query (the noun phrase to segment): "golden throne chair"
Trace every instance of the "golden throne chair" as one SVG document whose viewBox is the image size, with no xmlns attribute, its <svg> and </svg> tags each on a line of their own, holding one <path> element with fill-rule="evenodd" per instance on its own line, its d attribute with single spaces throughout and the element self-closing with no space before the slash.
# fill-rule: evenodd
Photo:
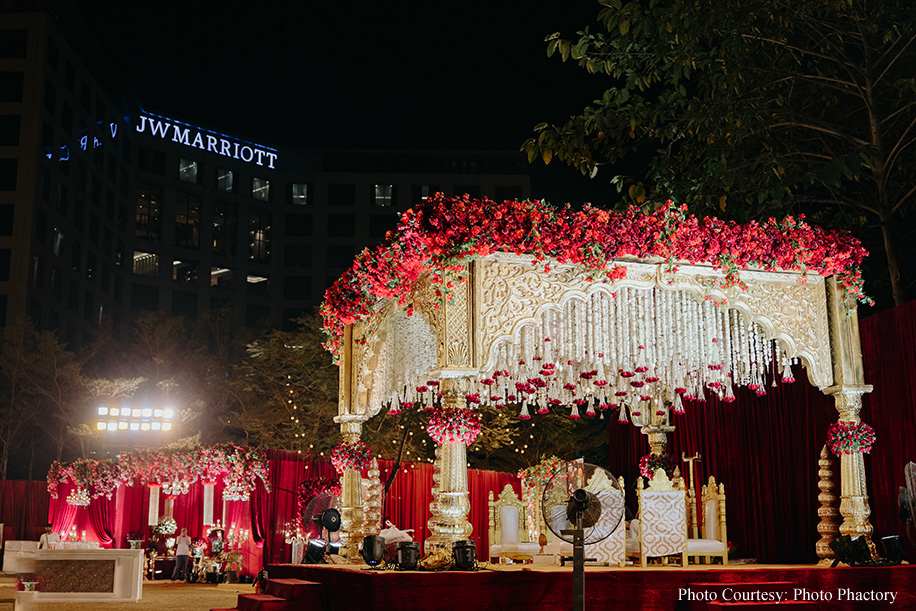
<svg viewBox="0 0 916 611">
<path fill-rule="evenodd" d="M 505 558 L 515 561 L 529 561 L 539 552 L 540 546 L 536 543 L 529 542 L 528 537 L 527 514 L 527 505 L 516 496 L 511 485 L 507 484 L 494 501 L 493 490 L 488 494 L 489 514 L 489 556 L 491 560 L 495 558 Z"/>
<path fill-rule="evenodd" d="M 724 483 L 717 484 L 714 477 L 710 476 L 707 484 L 702 487 L 701 496 L 701 503 L 703 519 L 701 525 L 700 538 L 692 538 L 687 540 L 687 555 L 706 563 L 711 563 L 713 558 L 720 557 L 723 565 L 728 565 L 728 554 Z M 689 509 L 691 516 L 691 525 L 697 525 L 696 511 L 697 507 L 695 503 L 689 503 Z"/>
</svg>

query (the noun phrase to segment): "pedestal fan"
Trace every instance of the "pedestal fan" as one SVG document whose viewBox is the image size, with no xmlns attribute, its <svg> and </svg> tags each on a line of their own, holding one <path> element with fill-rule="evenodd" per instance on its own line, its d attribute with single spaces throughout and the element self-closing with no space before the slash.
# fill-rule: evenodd
<svg viewBox="0 0 916 611">
<path fill-rule="evenodd" d="M 341 526 L 341 517 L 339 512 L 336 508 L 339 502 L 339 498 L 327 493 L 323 493 L 316 496 L 308 502 L 303 513 L 303 518 L 306 523 L 311 523 L 311 529 L 305 556 L 305 564 L 324 563 L 326 554 L 335 553 L 340 546 L 338 542 L 331 542 L 331 534 L 339 530 Z"/>
<path fill-rule="evenodd" d="M 573 544 L 573 611 L 584 611 L 584 576 L 585 546 L 597 543 L 609 536 L 618 526 L 624 514 L 623 496 L 616 479 L 607 471 L 601 467 L 585 463 L 569 462 L 549 480 L 544 489 L 542 500 L 542 511 L 545 523 L 554 535 L 565 541 Z M 557 499 L 567 499 L 564 505 L 551 504 Z"/>
</svg>

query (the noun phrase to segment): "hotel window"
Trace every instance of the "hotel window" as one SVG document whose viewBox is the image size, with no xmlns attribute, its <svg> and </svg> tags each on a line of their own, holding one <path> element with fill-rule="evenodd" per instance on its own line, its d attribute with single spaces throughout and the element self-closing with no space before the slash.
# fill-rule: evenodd
<svg viewBox="0 0 916 611">
<path fill-rule="evenodd" d="M 247 291 L 249 295 L 254 295 L 267 296 L 269 293 L 269 279 L 265 277 L 253 275 L 247 275 Z"/>
<path fill-rule="evenodd" d="M 269 180 L 255 177 L 252 177 L 252 198 L 263 201 L 269 201 L 269 191 L 270 185 Z"/>
<path fill-rule="evenodd" d="M 53 231 L 53 235 L 52 250 L 53 254 L 58 257 L 61 256 L 62 249 L 64 237 L 63 232 L 59 228 L 55 227 Z"/>
<path fill-rule="evenodd" d="M 163 152 L 141 147 L 139 154 L 139 165 L 140 169 L 146 172 L 163 175 L 165 170 L 165 158 Z"/>
<path fill-rule="evenodd" d="M 176 197 L 176 245 L 191 248 L 197 248 L 199 244 L 200 200 L 197 196 L 185 193 L 179 192 Z"/>
<path fill-rule="evenodd" d="M 467 184 L 463 185 L 454 185 L 454 194 L 456 197 L 460 197 L 466 194 L 473 199 L 479 199 L 481 196 L 481 187 L 478 185 L 472 185 Z"/>
<path fill-rule="evenodd" d="M 0 31 L 0 58 L 7 59 L 20 59 L 26 57 L 27 49 L 28 34 L 27 30 L 21 29 L 4 29 Z"/>
<path fill-rule="evenodd" d="M 154 185 L 142 184 L 137 187 L 135 237 L 158 240 L 160 235 L 161 215 L 160 203 L 161 199 L 161 188 Z"/>
<path fill-rule="evenodd" d="M 235 174 L 233 170 L 222 168 L 218 168 L 217 173 L 217 189 L 222 191 L 231 192 L 235 192 Z"/>
<path fill-rule="evenodd" d="M 233 278 L 234 274 L 232 269 L 214 266 L 211 267 L 210 286 L 215 286 L 226 289 L 232 289 L 234 285 Z"/>
<path fill-rule="evenodd" d="M 236 211 L 224 203 L 217 203 L 214 210 L 213 227 L 213 251 L 218 254 L 229 256 L 234 256 L 236 251 Z"/>
<path fill-rule="evenodd" d="M 158 255 L 153 253 L 135 251 L 133 255 L 133 273 L 136 275 L 158 277 L 159 261 Z"/>
<path fill-rule="evenodd" d="M 179 180 L 196 184 L 198 183 L 198 161 L 184 158 L 179 158 Z"/>
<path fill-rule="evenodd" d="M 173 263 L 173 280 L 178 282 L 191 283 L 196 283 L 198 276 L 198 263 L 195 261 L 174 260 Z"/>
<path fill-rule="evenodd" d="M 332 214 L 327 216 L 327 235 L 330 237 L 355 237 L 355 217 L 351 214 Z"/>
<path fill-rule="evenodd" d="M 24 74 L 21 72 L 4 71 L 0 73 L 0 102 L 21 102 L 23 97 L 24 85 Z"/>
<path fill-rule="evenodd" d="M 20 133 L 21 119 L 19 115 L 4 115 L 0 117 L 0 146 L 17 146 L 20 141 Z"/>
<path fill-rule="evenodd" d="M 303 183 L 295 183 L 291 185 L 292 193 L 291 204 L 296 205 L 308 205 L 310 202 L 310 185 Z"/>
<path fill-rule="evenodd" d="M 328 187 L 328 204 L 337 206 L 355 205 L 355 184 L 330 184 Z"/>
<path fill-rule="evenodd" d="M 249 259 L 255 261 L 266 262 L 270 262 L 271 234 L 271 216 L 269 212 L 255 210 L 251 212 L 249 219 Z"/>
<path fill-rule="evenodd" d="M 373 205 L 378 206 L 391 206 L 394 202 L 394 195 L 395 189 L 394 185 L 386 184 L 375 184 L 373 187 Z"/>
</svg>

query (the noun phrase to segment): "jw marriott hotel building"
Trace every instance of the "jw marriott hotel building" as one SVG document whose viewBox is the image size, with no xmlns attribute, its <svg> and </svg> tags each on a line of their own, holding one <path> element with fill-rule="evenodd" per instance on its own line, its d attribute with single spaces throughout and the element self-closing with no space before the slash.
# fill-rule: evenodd
<svg viewBox="0 0 916 611">
<path fill-rule="evenodd" d="M 65 341 L 80 343 L 87 326 L 143 308 L 196 318 L 210 309 L 231 305 L 242 325 L 266 323 L 279 327 L 320 302 L 326 288 L 347 268 L 361 248 L 377 244 L 396 224 L 399 212 L 435 192 L 507 199 L 530 197 L 530 175 L 521 153 L 370 150 L 310 150 L 306 148 L 279 148 L 233 135 L 232 126 L 200 126 L 187 117 L 167 117 L 145 108 L 112 66 L 76 10 L 67 2 L 0 0 L 0 324 L 27 314 L 40 328 L 56 330 Z"/>
</svg>

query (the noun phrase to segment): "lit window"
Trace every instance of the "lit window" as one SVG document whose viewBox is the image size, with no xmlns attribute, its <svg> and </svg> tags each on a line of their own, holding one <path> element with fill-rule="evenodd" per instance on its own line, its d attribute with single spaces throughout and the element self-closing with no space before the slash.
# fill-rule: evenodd
<svg viewBox="0 0 916 611">
<path fill-rule="evenodd" d="M 157 254 L 145 252 L 134 251 L 133 258 L 133 273 L 138 275 L 158 277 L 159 269 L 159 258 Z"/>
<path fill-rule="evenodd" d="M 127 430 L 128 428 L 128 423 L 125 421 L 120 421 L 118 424 L 118 429 L 121 430 Z"/>
<path fill-rule="evenodd" d="M 394 185 L 386 184 L 377 184 L 373 186 L 373 204 L 376 206 L 390 206 L 393 204 L 394 194 Z"/>
<path fill-rule="evenodd" d="M 140 428 L 140 423 L 136 422 L 131 422 L 130 425 L 130 430 L 133 431 L 138 431 Z"/>
<path fill-rule="evenodd" d="M 97 430 L 101 431 L 106 430 L 107 426 L 106 427 L 106 422 L 102 421 L 98 421 L 100 422 L 97 422 Z"/>
<path fill-rule="evenodd" d="M 179 163 L 179 179 L 186 182 L 197 183 L 198 181 L 198 163 L 197 161 L 184 158 L 180 158 Z"/>
<path fill-rule="evenodd" d="M 176 214 L 175 218 L 176 226 L 176 245 L 197 249 L 199 242 L 200 206 L 200 198 L 190 194 L 179 192 L 176 196 Z"/>
<path fill-rule="evenodd" d="M 98 410 L 98 415 L 103 416 L 107 415 L 108 413 L 108 408 L 106 407 L 99 407 Z"/>
<path fill-rule="evenodd" d="M 217 175 L 217 188 L 222 191 L 233 192 L 235 191 L 234 171 L 223 168 L 218 168 Z"/>
<path fill-rule="evenodd" d="M 109 412 L 109 415 L 115 417 L 120 415 L 120 410 L 117 408 L 111 408 Z"/>
<path fill-rule="evenodd" d="M 252 210 L 249 219 L 249 259 L 255 261 L 270 262 L 271 235 L 271 216 L 269 212 L 264 211 Z"/>
<path fill-rule="evenodd" d="M 142 422 L 140 426 L 140 430 L 142 431 L 146 431 L 150 430 L 150 423 L 148 422 Z"/>
<path fill-rule="evenodd" d="M 269 201 L 269 191 L 270 185 L 269 180 L 255 177 L 252 177 L 252 198 L 263 201 Z"/>
<path fill-rule="evenodd" d="M 143 408 L 142 411 L 142 417 L 147 418 L 152 417 L 152 409 L 150 408 Z"/>
<path fill-rule="evenodd" d="M 171 430 L 172 426 L 173 425 L 169 422 L 166 422 L 162 423 L 162 430 L 167 431 Z"/>
<path fill-rule="evenodd" d="M 151 425 L 151 429 L 154 430 L 160 430 L 161 424 L 162 423 L 156 422 L 152 422 Z"/>
<path fill-rule="evenodd" d="M 113 421 L 111 421 L 107 423 L 107 430 L 112 431 L 118 430 L 117 429 L 117 423 Z"/>
<path fill-rule="evenodd" d="M 292 205 L 305 205 L 309 204 L 309 184 L 294 184 L 291 185 L 292 191 Z"/>
</svg>

